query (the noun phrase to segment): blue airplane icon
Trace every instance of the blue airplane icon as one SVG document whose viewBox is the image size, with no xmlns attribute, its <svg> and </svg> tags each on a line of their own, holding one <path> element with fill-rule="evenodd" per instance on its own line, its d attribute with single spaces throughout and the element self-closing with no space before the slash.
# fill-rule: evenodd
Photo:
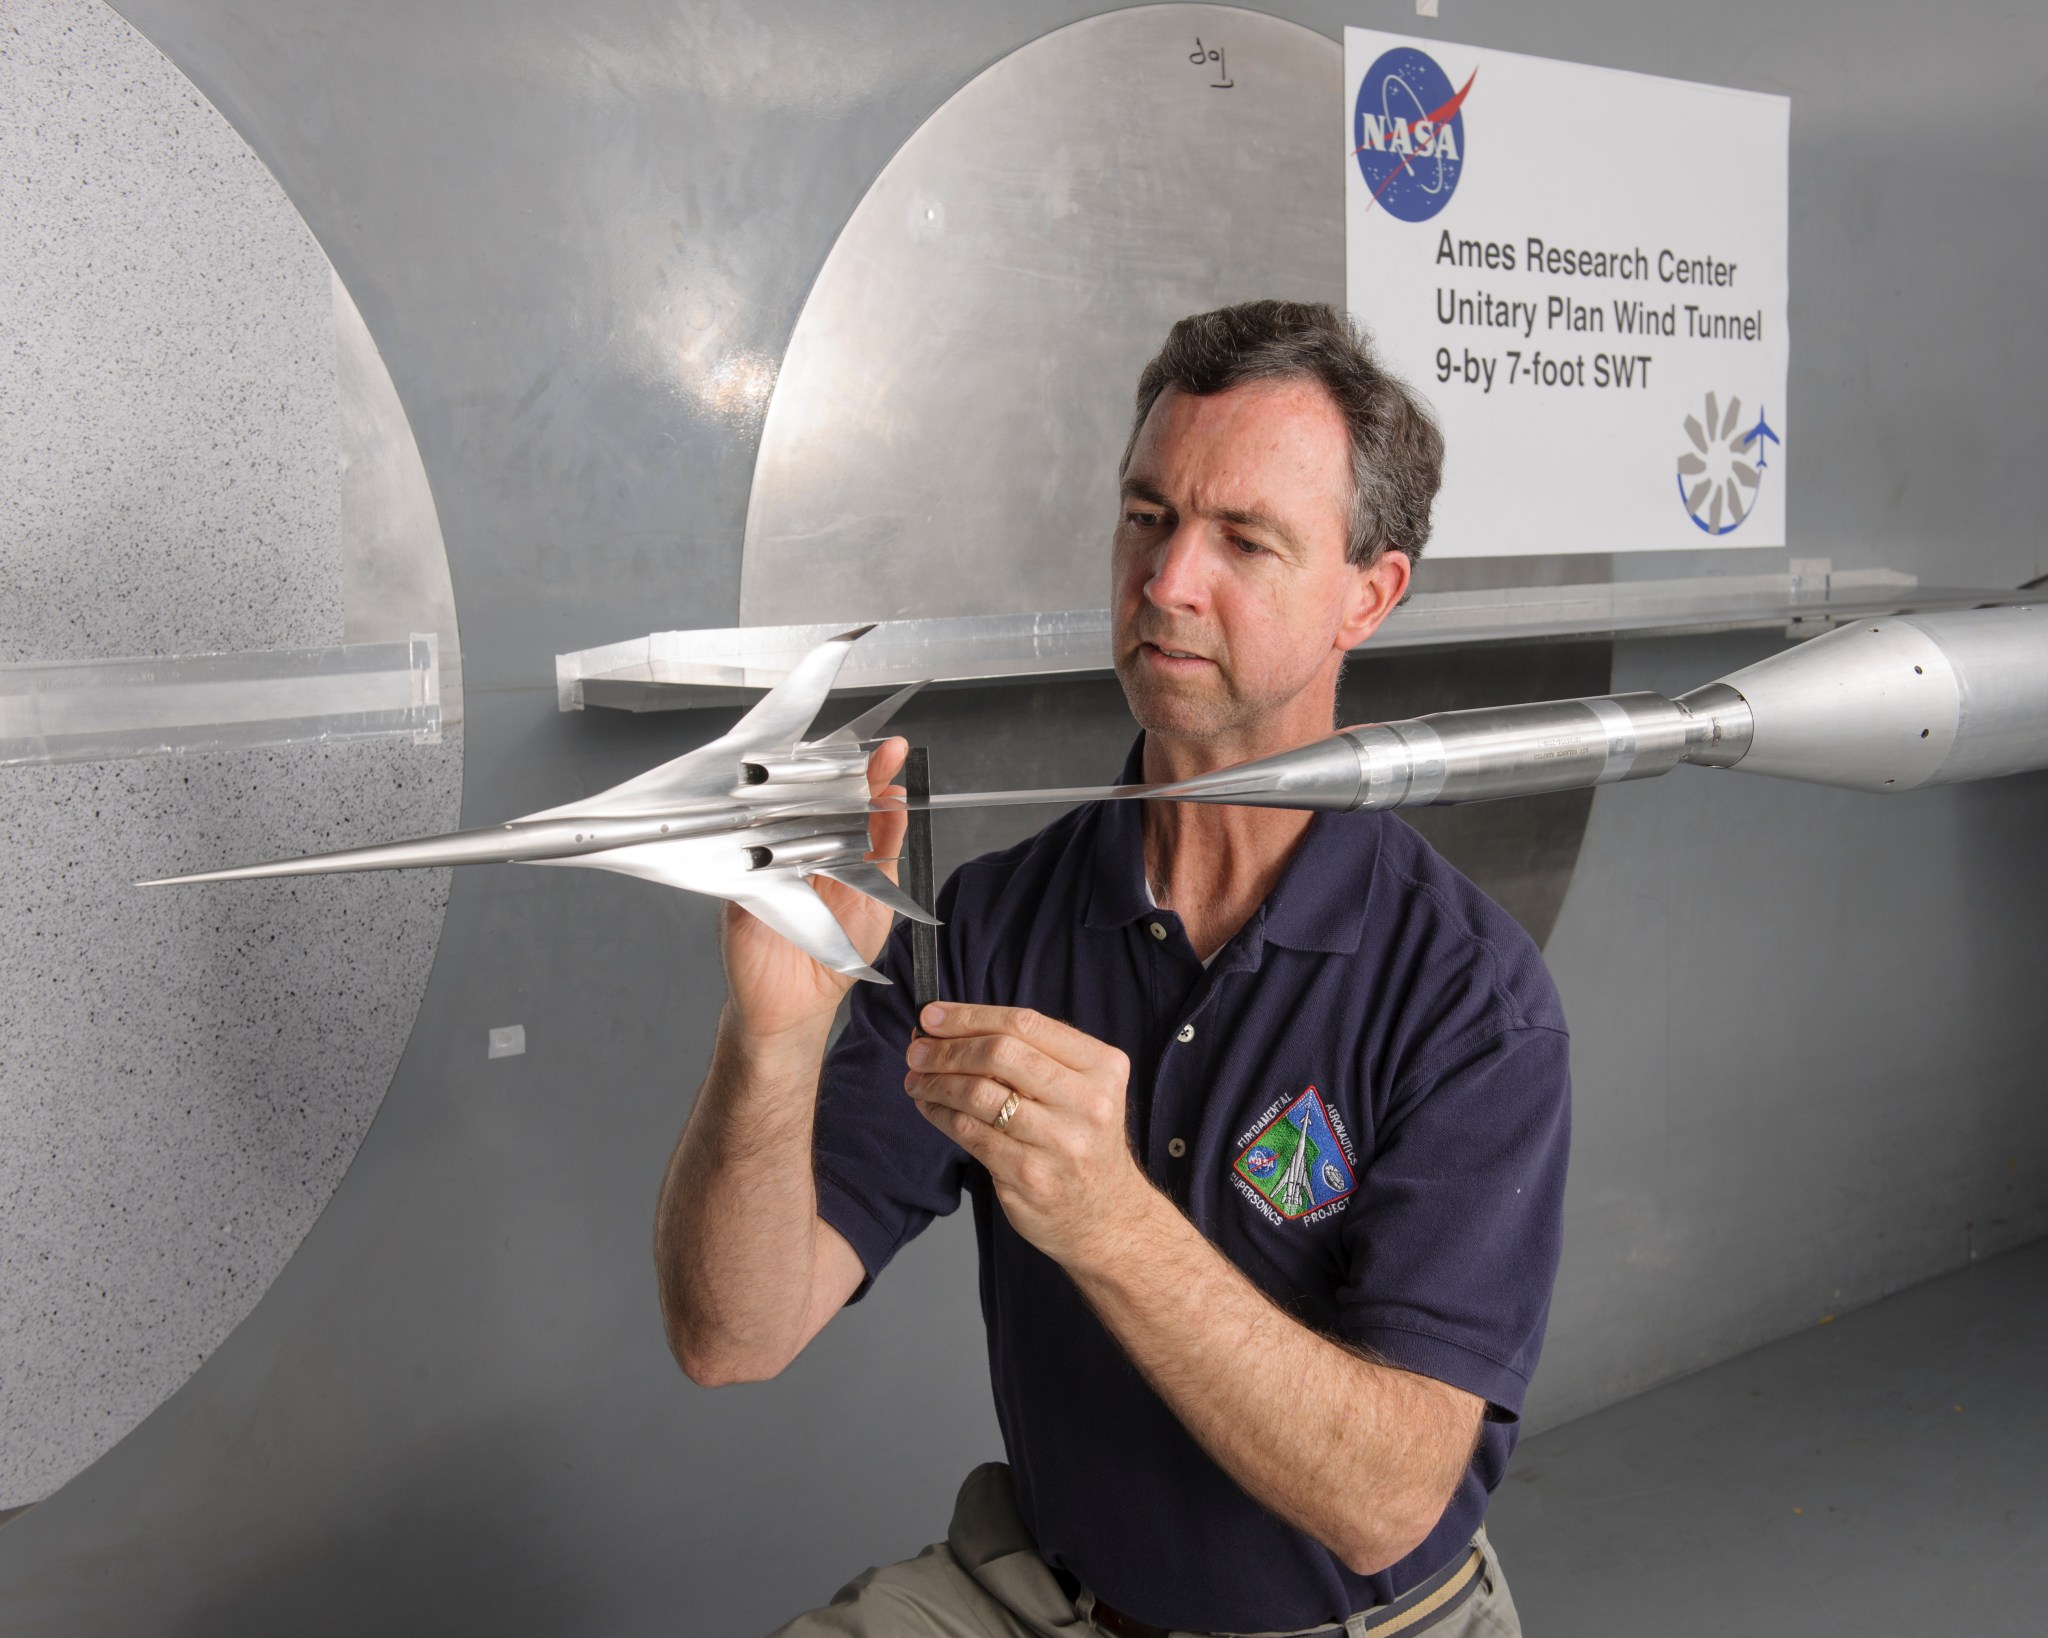
<svg viewBox="0 0 2048 1638">
<path fill-rule="evenodd" d="M 1780 438 L 1768 425 L 1765 415 L 1760 408 L 1758 423 L 1742 439 L 1741 447 L 1747 449 L 1761 439 L 1768 439 L 1770 443 L 1781 444 Z M 1767 453 L 1759 445 L 1756 462 L 1759 472 L 1767 467 Z"/>
</svg>

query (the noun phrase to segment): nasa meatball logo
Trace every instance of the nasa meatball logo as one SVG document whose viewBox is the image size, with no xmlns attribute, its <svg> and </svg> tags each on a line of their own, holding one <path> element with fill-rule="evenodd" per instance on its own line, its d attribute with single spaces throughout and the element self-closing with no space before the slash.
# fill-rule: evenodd
<svg viewBox="0 0 2048 1638">
<path fill-rule="evenodd" d="M 1398 220 L 1414 223 L 1434 218 L 1449 201 L 1461 175 L 1467 146 L 1462 107 L 1476 77 L 1476 67 L 1461 89 L 1453 90 L 1449 77 L 1433 58 L 1415 47 L 1401 46 L 1383 53 L 1364 74 L 1357 91 L 1352 130 L 1353 154 L 1374 204 Z"/>
</svg>

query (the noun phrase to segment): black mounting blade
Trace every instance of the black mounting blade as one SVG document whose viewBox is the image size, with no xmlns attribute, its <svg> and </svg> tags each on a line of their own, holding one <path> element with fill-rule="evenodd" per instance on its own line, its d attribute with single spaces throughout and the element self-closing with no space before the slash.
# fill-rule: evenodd
<svg viewBox="0 0 2048 1638">
<path fill-rule="evenodd" d="M 930 806 L 930 774 L 928 750 L 922 746 L 909 750 L 901 775 L 909 806 L 908 833 L 903 859 L 904 889 L 926 911 L 936 914 L 936 894 Z M 912 998 L 918 1016 L 926 1005 L 939 999 L 937 925 L 914 921 L 910 930 L 913 969 Z"/>
</svg>

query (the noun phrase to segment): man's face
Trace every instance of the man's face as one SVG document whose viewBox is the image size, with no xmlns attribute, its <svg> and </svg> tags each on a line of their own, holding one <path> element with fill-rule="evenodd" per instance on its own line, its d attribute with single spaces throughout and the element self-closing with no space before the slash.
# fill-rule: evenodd
<svg viewBox="0 0 2048 1638">
<path fill-rule="evenodd" d="M 1406 560 L 1400 553 L 1384 553 L 1379 571 L 1354 569 L 1345 559 L 1352 488 L 1348 434 L 1340 410 L 1319 382 L 1288 380 L 1251 383 L 1203 398 L 1166 388 L 1141 429 L 1125 476 L 1113 557 L 1114 659 L 1134 716 L 1152 734 L 1249 754 L 1271 740 L 1294 742 L 1328 731 L 1341 655 L 1370 632 L 1406 588 Z"/>
</svg>

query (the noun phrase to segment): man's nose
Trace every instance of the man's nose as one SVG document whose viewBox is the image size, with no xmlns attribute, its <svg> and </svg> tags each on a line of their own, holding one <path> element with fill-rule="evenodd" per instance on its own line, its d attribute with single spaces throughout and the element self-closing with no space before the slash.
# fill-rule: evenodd
<svg viewBox="0 0 2048 1638">
<path fill-rule="evenodd" d="M 1160 607 L 1197 609 L 1205 605 L 1207 597 L 1207 554 L 1200 524 L 1192 519 L 1181 523 L 1159 547 L 1146 588 L 1147 598 Z"/>
</svg>

